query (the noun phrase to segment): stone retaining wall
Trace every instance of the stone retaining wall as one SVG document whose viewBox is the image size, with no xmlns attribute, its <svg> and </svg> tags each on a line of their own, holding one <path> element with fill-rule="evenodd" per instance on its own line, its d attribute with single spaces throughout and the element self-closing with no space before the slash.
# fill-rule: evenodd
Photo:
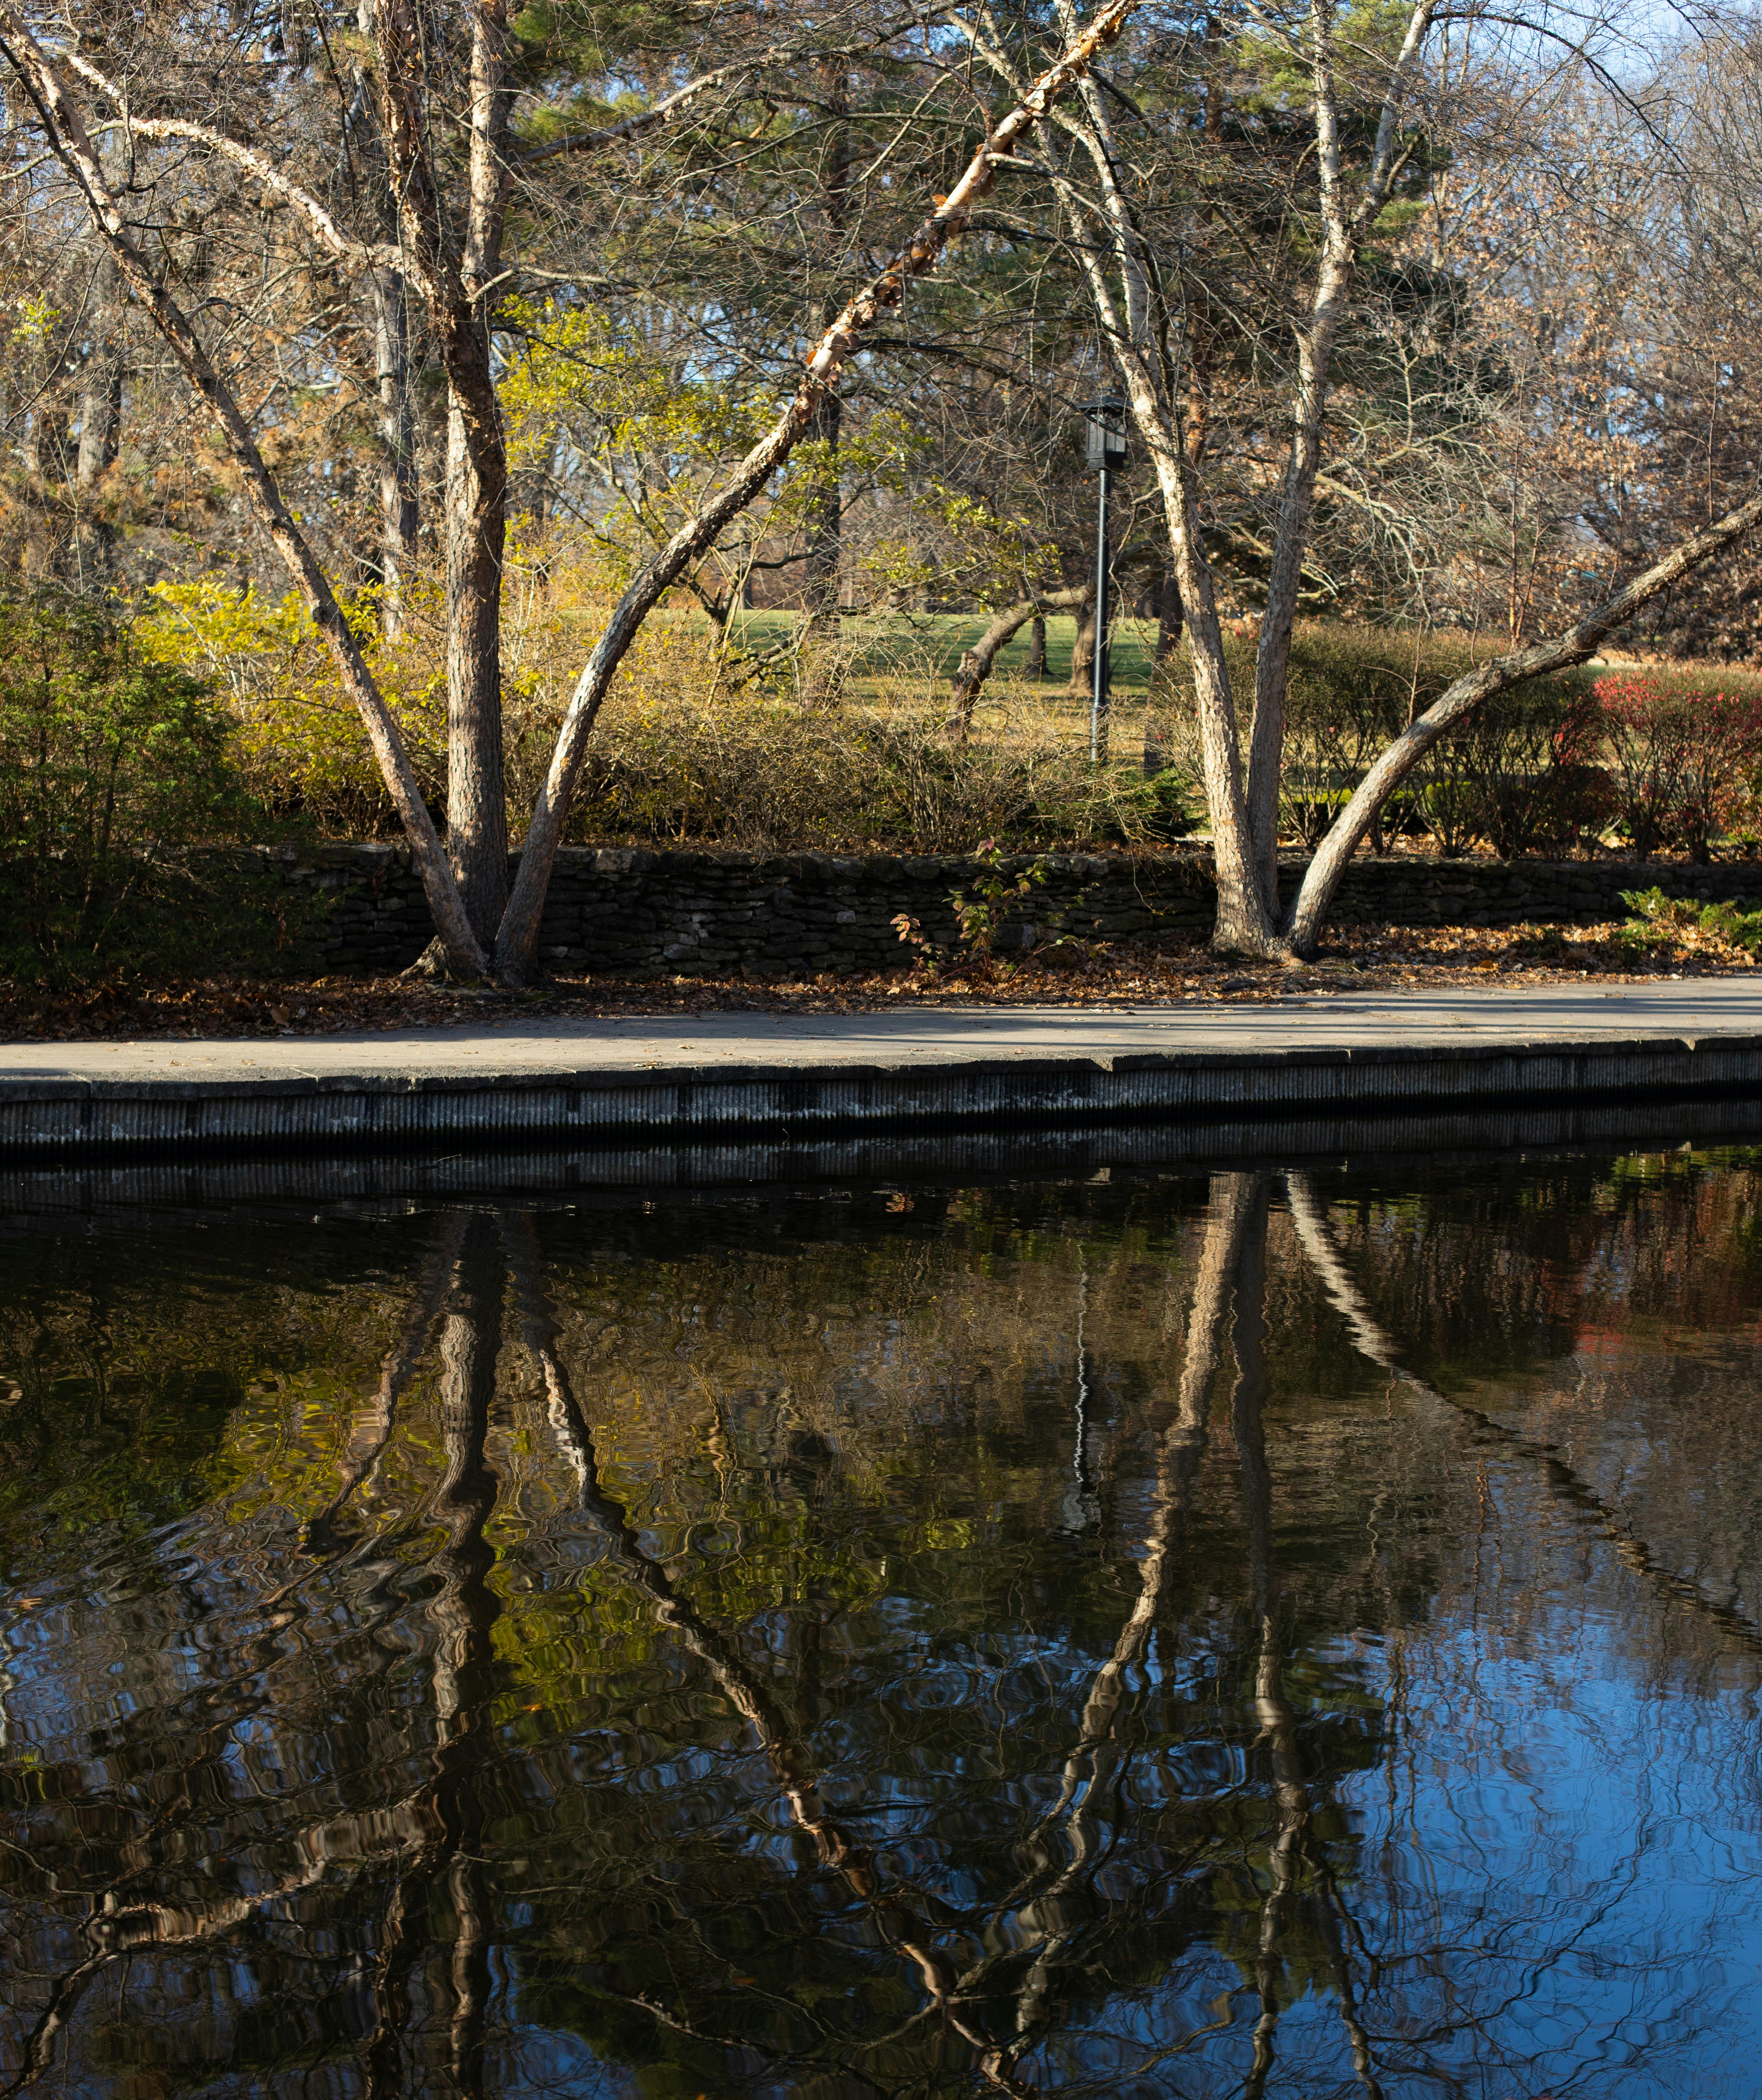
<svg viewBox="0 0 1762 2100">
<path fill-rule="evenodd" d="M 952 946 L 958 934 L 950 893 L 974 888 L 983 869 L 964 857 L 776 855 L 573 848 L 561 853 L 543 924 L 540 953 L 549 964 L 578 972 L 658 971 L 790 977 L 824 970 L 864 970 L 908 960 L 891 920 L 909 914 L 938 946 Z M 1336 902 L 1335 923 L 1424 926 L 1592 923 L 1623 916 L 1620 891 L 1658 885 L 1669 894 L 1703 900 L 1762 899 L 1762 866 L 1749 864 L 1391 859 L 1354 861 Z M 1209 858 L 1197 849 L 1147 854 L 1051 855 L 1046 881 L 1012 911 L 1003 946 L 1031 945 L 1062 929 L 1083 938 L 1125 942 L 1170 930 L 1203 935 L 1213 920 L 1215 889 Z M 431 936 L 431 920 L 407 849 L 389 845 L 338 845 L 285 858 L 289 885 L 323 896 L 329 906 L 324 928 L 300 960 L 311 966 L 342 972 L 385 972 L 408 966 Z M 1305 863 L 1285 865 L 1284 894 L 1292 895 Z M 1012 872 L 1031 864 L 1026 857 L 1005 863 Z"/>
</svg>

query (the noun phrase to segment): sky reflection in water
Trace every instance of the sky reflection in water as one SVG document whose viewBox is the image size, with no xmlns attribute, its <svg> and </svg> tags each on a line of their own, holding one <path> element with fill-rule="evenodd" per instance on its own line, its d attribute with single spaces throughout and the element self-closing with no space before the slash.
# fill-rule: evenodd
<svg viewBox="0 0 1762 2100">
<path fill-rule="evenodd" d="M 1755 1423 L 1762 1156 L 1731 1152 L 1071 1183 L 250 1217 L 17 1233 L 0 1242 L 0 2091 L 89 2095 L 963 2094 L 1751 2095 L 1762 2080 L 1757 1683 L 1762 1677 L 1762 1431 Z"/>
</svg>

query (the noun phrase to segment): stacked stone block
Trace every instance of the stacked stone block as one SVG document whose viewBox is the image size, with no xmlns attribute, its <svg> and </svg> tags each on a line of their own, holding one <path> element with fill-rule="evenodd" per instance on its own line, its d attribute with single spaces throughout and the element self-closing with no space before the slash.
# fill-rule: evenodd
<svg viewBox="0 0 1762 2100">
<path fill-rule="evenodd" d="M 938 949 L 952 949 L 959 936 L 952 893 L 974 892 L 987 870 L 968 857 L 744 854 L 581 848 L 561 853 L 543 924 L 540 951 L 545 965 L 567 973 L 651 973 L 790 977 L 823 972 L 860 973 L 911 960 L 893 921 L 912 917 Z M 1668 894 L 1702 901 L 1762 900 L 1762 865 L 1390 858 L 1354 861 L 1336 901 L 1335 924 L 1412 926 L 1594 923 L 1622 917 L 1621 891 L 1658 886 Z M 1034 947 L 1063 932 L 1082 939 L 1124 943 L 1168 932 L 1203 936 L 1212 924 L 1216 885 L 1203 852 L 1180 849 L 1153 854 L 1045 856 L 1045 880 L 1003 911 L 999 951 Z M 329 846 L 278 858 L 290 888 L 318 893 L 328 906 L 321 929 L 296 958 L 298 965 L 346 973 L 387 973 L 408 965 L 432 935 L 426 902 L 406 849 L 376 845 Z M 1282 871 L 1285 896 L 1293 894 L 1305 864 L 1293 859 Z M 1000 864 L 1006 881 L 1035 863 L 1025 855 Z"/>
</svg>

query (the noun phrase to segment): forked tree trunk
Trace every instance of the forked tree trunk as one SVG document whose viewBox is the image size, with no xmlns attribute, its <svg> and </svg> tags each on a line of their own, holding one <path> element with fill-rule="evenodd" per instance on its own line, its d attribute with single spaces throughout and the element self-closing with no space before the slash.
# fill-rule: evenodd
<svg viewBox="0 0 1762 2100">
<path fill-rule="evenodd" d="M 417 0 L 375 0 L 381 124 L 406 246 L 417 258 L 448 390 L 444 509 L 448 624 L 448 851 L 473 930 L 480 942 L 492 941 L 507 900 L 507 832 L 501 685 L 500 619 L 507 488 L 506 438 L 493 369 L 488 289 L 500 276 L 508 179 L 506 150 L 511 107 L 507 0 L 479 0 L 472 10 L 467 203 L 462 233 L 457 232 L 441 199 L 429 152 L 432 94 Z"/>
<path fill-rule="evenodd" d="M 1106 102 L 1093 82 L 1085 79 L 1081 90 L 1084 121 L 1074 127 L 1093 165 L 1121 286 L 1118 296 L 1107 271 L 1108 254 L 1084 222 L 1075 222 L 1078 258 L 1124 386 L 1128 406 L 1156 472 L 1169 535 L 1172 570 L 1182 602 L 1193 673 L 1203 781 L 1211 819 L 1218 901 L 1213 945 L 1230 952 L 1270 954 L 1278 938 L 1252 867 L 1236 721 L 1212 574 L 1199 534 L 1197 479 L 1180 425 L 1177 395 L 1164 395 L 1150 310 L 1150 260 L 1119 179 L 1122 165 Z M 1060 0 L 1061 13 L 1069 16 L 1071 0 Z"/>
<path fill-rule="evenodd" d="M 1118 150 L 1110 108 L 1093 79 L 1082 84 L 1083 118 L 1071 127 L 1092 162 L 1101 204 L 1093 220 L 1073 211 L 1078 256 L 1136 423 L 1158 475 L 1186 628 L 1219 893 L 1213 945 L 1222 951 L 1270 956 L 1283 951 L 1276 920 L 1278 785 L 1283 739 L 1283 651 L 1288 655 L 1285 568 L 1292 568 L 1291 605 L 1305 549 L 1332 350 L 1357 243 L 1385 201 L 1397 160 L 1399 108 L 1432 15 L 1432 0 L 1415 6 L 1383 101 L 1371 169 L 1362 195 L 1349 214 L 1343 200 L 1334 95 L 1333 0 L 1311 0 L 1309 29 L 1323 222 L 1323 255 L 1309 324 L 1300 340 L 1302 370 L 1275 559 L 1274 644 L 1267 659 L 1265 704 L 1257 708 L 1259 765 L 1252 775 L 1254 814 L 1243 774 L 1238 713 L 1223 648 L 1212 571 L 1199 531 L 1198 433 L 1186 430 L 1181 399 L 1192 352 L 1166 302 L 1153 317 L 1152 287 L 1161 280 L 1120 181 L 1130 159 Z M 1072 0 L 1058 0 L 1061 14 L 1068 18 Z"/>
<path fill-rule="evenodd" d="M 1356 267 L 1358 234 L 1367 205 L 1386 195 L 1392 174 L 1394 100 L 1386 99 L 1367 197 L 1350 216 L 1342 195 L 1341 144 L 1335 97 L 1331 0 L 1312 0 L 1309 39 L 1323 236 L 1308 323 L 1297 331 L 1298 366 L 1290 447 L 1275 529 L 1273 556 L 1258 644 L 1247 791 L 1252 865 L 1269 914 L 1278 914 L 1278 838 L 1285 708 L 1291 645 L 1319 465 L 1334 355 Z M 1411 14 L 1395 78 L 1401 81 L 1430 23 L 1430 7 L 1424 3 Z"/>
</svg>

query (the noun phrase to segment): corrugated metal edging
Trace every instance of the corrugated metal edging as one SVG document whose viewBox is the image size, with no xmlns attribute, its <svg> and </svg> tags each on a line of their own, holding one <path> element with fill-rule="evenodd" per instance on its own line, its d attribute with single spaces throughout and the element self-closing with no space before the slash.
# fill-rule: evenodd
<svg viewBox="0 0 1762 2100">
<path fill-rule="evenodd" d="M 943 1184 L 1097 1173 L 1202 1171 L 1250 1165 L 1287 1166 L 1358 1156 L 1433 1162 L 1486 1154 L 1536 1155 L 1590 1149 L 1753 1143 L 1762 1139 L 1762 1089 L 1735 1096 L 1540 1103 L 1502 1109 L 1219 1118 L 925 1132 L 878 1132 L 805 1140 L 608 1145 L 531 1145 L 514 1151 L 413 1152 L 53 1160 L 0 1167 L 0 1229 L 27 1229 L 46 1215 L 139 1224 L 288 1207 L 301 1213 L 453 1202 L 542 1202 L 649 1192 L 908 1182 Z"/>
<path fill-rule="evenodd" d="M 1526 1046 L 1120 1058 L 1111 1065 L 1082 1059 L 853 1068 L 831 1065 L 760 1073 L 484 1077 L 470 1084 L 392 1082 L 0 1084 L 0 1157 L 349 1152 L 447 1148 L 495 1150 L 559 1136 L 603 1145 L 753 1135 L 789 1140 L 863 1130 L 1053 1125 L 1338 1112 L 1389 1113 L 1596 1096 L 1629 1099 L 1762 1087 L 1762 1038 L 1719 1037 Z"/>
</svg>

